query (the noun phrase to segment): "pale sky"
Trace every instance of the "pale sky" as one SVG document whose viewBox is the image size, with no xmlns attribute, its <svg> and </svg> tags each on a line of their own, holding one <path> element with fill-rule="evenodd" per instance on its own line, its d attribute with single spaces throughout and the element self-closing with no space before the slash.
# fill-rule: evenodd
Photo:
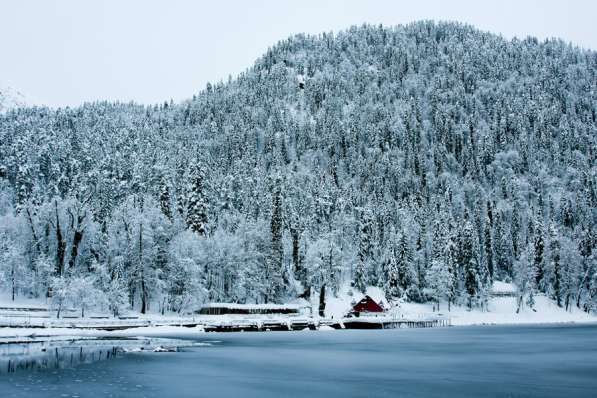
<svg viewBox="0 0 597 398">
<path fill-rule="evenodd" d="M 474 0 L 416 0 L 398 1 L 366 0 L 302 0 L 298 1 L 268 0 L 228 0 L 206 1 L 161 0 L 0 0 L 0 86 L 9 86 L 23 93 L 30 103 L 56 107 L 103 99 L 152 103 L 173 99 L 177 101 L 190 97 L 205 87 L 205 83 L 225 79 L 244 70 L 277 41 L 299 32 L 316 33 L 342 30 L 352 25 L 366 22 L 391 26 L 423 19 L 462 21 L 482 29 L 501 34 L 507 38 L 533 36 L 541 38 L 558 37 L 585 48 L 597 49 L 597 0 L 506 0 L 496 1 Z"/>
</svg>

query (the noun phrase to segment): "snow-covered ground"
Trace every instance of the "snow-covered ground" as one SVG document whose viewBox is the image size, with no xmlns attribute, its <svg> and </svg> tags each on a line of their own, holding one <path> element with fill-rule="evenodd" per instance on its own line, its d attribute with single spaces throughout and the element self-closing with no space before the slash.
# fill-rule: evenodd
<svg viewBox="0 0 597 398">
<path fill-rule="evenodd" d="M 441 315 L 450 319 L 452 325 L 514 324 L 567 323 L 576 323 L 597 322 L 597 315 L 589 314 L 574 307 L 568 311 L 558 306 L 550 299 L 542 295 L 536 295 L 534 309 L 525 306 L 517 313 L 516 297 L 494 297 L 490 299 L 487 311 L 477 309 L 469 310 L 465 307 L 452 305 L 449 312 L 447 302 L 440 303 L 440 311 L 434 311 L 434 303 L 422 304 L 401 302 L 398 307 L 394 307 L 390 311 L 391 315 L 401 318 L 417 320 L 437 317 Z M 349 311 L 353 304 L 359 301 L 364 296 L 348 286 L 344 286 L 338 293 L 338 297 L 328 298 L 326 308 L 326 317 L 337 319 L 341 318 Z M 379 303 L 383 303 L 385 308 L 389 307 L 382 290 L 376 287 L 367 287 L 366 294 Z M 501 282 L 495 282 L 493 292 L 502 295 L 516 293 L 516 288 L 512 284 Z"/>
<path fill-rule="evenodd" d="M 336 297 L 329 293 L 326 299 L 325 315 L 327 318 L 338 319 L 343 318 L 350 309 L 365 296 L 354 289 L 353 289 L 347 284 L 340 289 Z M 384 308 L 389 308 L 390 306 L 386 299 L 382 289 L 371 286 L 366 289 L 366 294 L 368 295 L 379 304 L 383 304 Z M 318 303 L 313 303 L 315 309 Z M 314 311 L 315 314 L 318 311 Z"/>
<path fill-rule="evenodd" d="M 450 312 L 446 303 L 441 303 L 439 313 L 451 319 L 451 325 L 511 324 L 572 323 L 597 322 L 597 317 L 575 308 L 569 311 L 559 307 L 551 300 L 544 296 L 536 296 L 534 310 L 525 306 L 516 314 L 516 297 L 497 297 L 490 299 L 488 310 L 484 311 L 476 309 L 469 311 L 467 307 L 457 306 L 452 306 Z M 433 304 L 402 303 L 400 311 L 405 318 L 415 318 L 433 313 Z"/>
</svg>

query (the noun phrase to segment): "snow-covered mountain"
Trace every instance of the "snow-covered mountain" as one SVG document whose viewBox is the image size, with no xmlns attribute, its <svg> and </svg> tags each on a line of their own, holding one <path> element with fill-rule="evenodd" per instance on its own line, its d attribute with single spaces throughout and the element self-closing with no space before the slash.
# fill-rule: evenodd
<svg viewBox="0 0 597 398">
<path fill-rule="evenodd" d="M 0 216 L 0 235 L 12 249 L 0 263 L 0 276 L 18 272 L 20 284 L 5 289 L 42 297 L 48 290 L 93 293 L 103 304 L 184 311 L 206 300 L 228 302 L 280 302 L 313 293 L 335 292 L 348 281 L 361 293 L 369 286 L 380 286 L 389 299 L 415 302 L 444 301 L 486 309 L 492 280 L 513 281 L 530 307 L 542 293 L 564 308 L 597 309 L 597 163 L 597 55 L 556 40 L 509 40 L 461 24 L 422 22 L 391 28 L 375 26 L 353 27 L 337 34 L 297 35 L 278 43 L 235 80 L 213 84 L 183 103 L 154 106 L 100 102 L 67 109 L 25 108 L 0 116 L 0 200 Z"/>
<path fill-rule="evenodd" d="M 26 100 L 24 95 L 8 86 L 5 86 L 0 83 L 0 113 L 8 111 L 17 108 L 21 107 L 26 106 Z"/>
</svg>

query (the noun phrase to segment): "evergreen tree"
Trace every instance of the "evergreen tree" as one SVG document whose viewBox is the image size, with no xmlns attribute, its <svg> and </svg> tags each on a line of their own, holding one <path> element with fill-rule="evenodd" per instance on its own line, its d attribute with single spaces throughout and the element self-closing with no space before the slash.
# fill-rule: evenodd
<svg viewBox="0 0 597 398">
<path fill-rule="evenodd" d="M 472 308 L 473 303 L 476 299 L 481 289 L 483 281 L 480 274 L 480 269 L 477 255 L 475 237 L 472 225 L 469 220 L 465 220 L 458 242 L 459 246 L 458 251 L 458 258 L 457 260 L 463 271 L 465 292 L 467 296 L 467 301 L 469 308 Z"/>
<path fill-rule="evenodd" d="M 485 257 L 488 270 L 491 279 L 493 280 L 494 276 L 494 264 L 493 257 L 494 259 L 492 237 L 490 219 L 488 218 L 485 223 L 484 234 L 484 243 Z"/>
<path fill-rule="evenodd" d="M 430 267 L 427 273 L 427 279 L 428 283 L 427 294 L 437 302 L 437 310 L 440 311 L 440 301 L 443 299 L 449 299 L 452 288 L 454 282 L 452 273 L 447 265 L 444 261 L 437 259 L 433 259 Z"/>
<path fill-rule="evenodd" d="M 187 189 L 187 206 L 186 223 L 188 228 L 200 236 L 205 236 L 208 219 L 207 212 L 207 198 L 205 192 L 205 178 L 203 168 L 198 164 L 194 164 L 191 168 L 188 177 L 189 183 Z"/>
<path fill-rule="evenodd" d="M 170 188 L 166 179 L 162 177 L 159 188 L 160 188 L 159 197 L 160 208 L 162 212 L 166 218 L 172 222 L 173 218 L 171 207 L 171 203 Z"/>
<path fill-rule="evenodd" d="M 533 249 L 532 245 L 528 245 L 522 253 L 519 259 L 514 263 L 514 282 L 518 289 L 517 306 L 517 314 L 520 310 L 525 302 L 525 296 L 527 297 L 526 304 L 532 309 L 534 305 L 534 286 L 535 282 L 533 266 Z"/>
<path fill-rule="evenodd" d="M 512 267 L 513 255 L 511 231 L 507 229 L 505 217 L 499 214 L 495 221 L 494 242 L 494 246 L 496 265 L 500 278 L 503 278 L 512 275 Z"/>
<path fill-rule="evenodd" d="M 403 232 L 398 240 L 396 250 L 396 257 L 398 276 L 398 284 L 402 295 L 403 294 L 410 295 L 411 297 L 416 294 L 415 289 L 417 289 L 416 282 L 416 274 L 413 268 L 414 264 L 413 259 L 413 252 L 405 233 Z"/>
<path fill-rule="evenodd" d="M 511 236 L 510 242 L 512 243 L 508 245 L 512 248 L 512 259 L 515 259 L 519 257 L 520 238 L 521 230 L 521 225 L 519 205 L 517 200 L 514 200 L 512 211 L 512 216 L 510 232 Z"/>
<path fill-rule="evenodd" d="M 560 259 L 560 248 L 561 250 L 559 234 L 554 224 L 550 224 L 549 231 L 549 235 L 550 239 L 549 242 L 550 268 L 552 273 L 551 282 L 551 294 L 558 306 L 562 307 L 562 275 Z"/>
<path fill-rule="evenodd" d="M 392 247 L 389 252 L 386 267 L 386 271 L 385 284 L 384 289 L 386 294 L 386 298 L 391 301 L 400 297 L 400 278 L 398 265 L 396 257 L 395 248 Z"/>
<path fill-rule="evenodd" d="M 535 277 L 535 283 L 538 288 L 542 289 L 543 285 L 544 273 L 544 249 L 543 232 L 540 226 L 536 230 L 536 236 L 534 246 L 534 252 L 533 265 Z"/>
<path fill-rule="evenodd" d="M 267 272 L 269 285 L 266 297 L 266 301 L 274 301 L 280 300 L 284 284 L 287 283 L 286 274 L 284 271 L 283 262 L 284 255 L 282 241 L 283 226 L 282 209 L 282 183 L 281 178 L 278 174 L 274 181 L 274 185 L 272 195 L 270 228 L 271 232 L 271 250 L 268 258 L 267 267 Z"/>
<path fill-rule="evenodd" d="M 372 257 L 372 218 L 370 212 L 367 210 L 363 210 L 361 218 L 359 232 L 359 246 L 358 257 L 353 279 L 354 277 L 354 285 L 358 291 L 364 293 L 367 285 L 368 277 L 368 273 L 370 269 L 370 264 Z"/>
<path fill-rule="evenodd" d="M 355 288 L 360 292 L 363 293 L 365 292 L 367 286 L 366 281 L 367 276 L 365 268 L 365 263 L 359 259 L 356 264 L 353 277 L 354 281 L 353 283 Z"/>
</svg>

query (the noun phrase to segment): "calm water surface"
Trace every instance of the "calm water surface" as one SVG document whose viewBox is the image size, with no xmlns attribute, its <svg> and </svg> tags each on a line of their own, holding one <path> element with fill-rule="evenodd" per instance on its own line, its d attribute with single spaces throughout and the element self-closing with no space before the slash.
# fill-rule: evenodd
<svg viewBox="0 0 597 398">
<path fill-rule="evenodd" d="M 198 342 L 215 341 L 211 346 L 192 347 L 177 353 L 132 353 L 116 359 L 53 370 L 0 374 L 0 397 L 310 397 L 597 397 L 597 325 L 586 326 L 474 327 L 394 330 L 207 334 L 198 336 Z"/>
</svg>

